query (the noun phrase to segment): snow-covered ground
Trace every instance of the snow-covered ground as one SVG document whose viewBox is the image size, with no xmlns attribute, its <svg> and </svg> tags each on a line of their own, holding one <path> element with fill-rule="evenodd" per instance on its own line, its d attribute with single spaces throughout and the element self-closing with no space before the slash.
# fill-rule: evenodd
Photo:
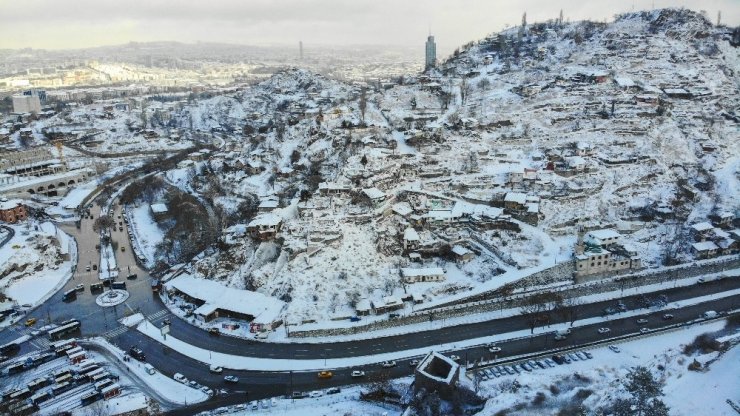
<svg viewBox="0 0 740 416">
<path fill-rule="evenodd" d="M 128 225 L 132 233 L 132 241 L 136 249 L 137 254 L 141 254 L 149 267 L 153 266 L 155 262 L 156 246 L 164 239 L 164 234 L 152 216 L 150 208 L 148 204 L 140 204 L 139 206 L 127 207 Z"/>
<path fill-rule="evenodd" d="M 62 231 L 49 222 L 24 225 L 10 225 L 15 231 L 14 237 L 0 249 L 0 290 L 19 305 L 29 305 L 33 307 L 44 302 L 65 284 L 72 276 L 77 259 L 77 252 L 76 243 L 73 238 Z M 12 320 L 7 320 L 0 324 L 2 326 L 11 324 Z"/>
<path fill-rule="evenodd" d="M 512 376 L 507 375 L 481 382 L 480 394 L 488 399 L 484 410 L 478 415 L 489 416 L 505 410 L 508 415 L 553 414 L 579 397 L 586 409 L 594 410 L 625 394 L 620 387 L 628 370 L 636 366 L 649 367 L 656 378 L 665 382 L 663 399 L 671 409 L 670 415 L 682 416 L 701 415 L 731 416 L 736 414 L 726 402 L 728 398 L 737 403 L 740 399 L 740 372 L 738 368 L 740 347 L 736 346 L 712 364 L 707 372 L 694 372 L 686 369 L 694 358 L 702 362 L 715 358 L 717 354 L 686 356 L 682 354 L 682 346 L 689 343 L 698 335 L 721 330 L 724 326 L 724 320 L 707 324 L 696 325 L 663 334 L 616 344 L 622 351 L 617 354 L 606 347 L 589 349 L 595 358 Z M 531 404 L 537 394 L 544 394 L 542 405 Z M 521 387 L 511 386 L 515 379 Z M 514 410 L 519 404 L 520 410 Z M 472 384 L 468 377 L 467 384 Z"/>
</svg>

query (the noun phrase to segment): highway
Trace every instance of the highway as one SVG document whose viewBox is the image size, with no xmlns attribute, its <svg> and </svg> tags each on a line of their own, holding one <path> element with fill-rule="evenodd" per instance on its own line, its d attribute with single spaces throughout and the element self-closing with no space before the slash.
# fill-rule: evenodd
<svg viewBox="0 0 740 416">
<path fill-rule="evenodd" d="M 440 328 L 437 321 L 430 322 L 428 331 L 366 340 L 325 343 L 273 343 L 240 339 L 226 336 L 209 336 L 202 330 L 174 317 L 150 288 L 150 276 L 136 262 L 126 231 L 126 223 L 119 231 L 120 206 L 114 204 L 113 217 L 117 223 L 111 237 L 120 244 L 116 256 L 121 271 L 119 280 L 125 280 L 131 297 L 122 305 L 103 309 L 95 304 L 96 294 L 90 294 L 90 284 L 99 282 L 97 271 L 86 271 L 86 266 L 99 264 L 99 253 L 95 247 L 99 240 L 98 234 L 91 229 L 94 219 L 86 218 L 81 221 L 79 230 L 74 224 L 59 227 L 77 239 L 79 252 L 79 263 L 73 278 L 62 289 L 28 316 L 44 321 L 59 322 L 73 317 L 82 320 L 82 336 L 103 335 L 124 350 L 136 344 L 146 352 L 148 362 L 169 376 L 177 372 L 214 389 L 226 389 L 229 394 L 216 396 L 207 402 L 172 413 L 192 415 L 195 411 L 298 391 L 307 391 L 381 378 L 406 376 L 412 372 L 407 361 L 399 361 L 396 368 L 382 369 L 377 365 L 363 367 L 368 376 L 363 380 L 351 379 L 350 368 L 334 370 L 334 378 L 319 381 L 314 372 L 258 372 L 225 370 L 224 374 L 211 374 L 206 365 L 168 349 L 135 330 L 129 330 L 116 322 L 128 311 L 140 311 L 156 324 L 167 318 L 172 320 L 171 335 L 190 344 L 215 351 L 237 355 L 272 358 L 314 359 L 363 356 L 418 348 L 528 329 L 526 316 L 514 316 L 486 322 Z M 640 327 L 655 329 L 664 325 L 691 321 L 708 309 L 731 310 L 740 308 L 740 296 L 734 296 L 671 311 L 675 318 L 669 321 L 660 320 L 664 310 L 646 311 L 649 321 L 648 325 L 637 325 L 634 317 L 628 318 L 612 315 L 607 324 L 601 323 L 575 329 L 565 342 L 565 346 L 593 342 L 605 338 L 596 332 L 597 327 L 608 326 L 611 330 L 610 337 L 639 332 Z M 660 294 L 667 296 L 669 302 L 717 293 L 740 288 L 740 278 L 728 278 L 721 280 L 663 290 Z M 511 356 L 562 347 L 550 333 L 497 343 L 503 350 L 496 358 L 501 360 Z M 616 306 L 616 300 L 580 305 L 578 319 L 602 315 L 605 308 Z M 482 346 L 456 351 L 466 361 L 489 360 L 495 358 Z M 0 345 L 30 331 L 21 325 L 0 332 Z M 74 302 L 62 302 L 62 293 L 80 283 L 87 286 Z M 622 297 L 629 310 L 639 308 L 642 294 Z M 223 375 L 238 375 L 241 381 L 236 385 L 223 383 Z M 21 353 L 46 344 L 38 339 L 24 345 Z M 91 209 L 92 218 L 97 218 L 100 210 L 97 205 Z M 138 279 L 126 280 L 128 273 L 137 273 Z M 553 323 L 562 322 L 562 317 L 553 316 Z"/>
</svg>

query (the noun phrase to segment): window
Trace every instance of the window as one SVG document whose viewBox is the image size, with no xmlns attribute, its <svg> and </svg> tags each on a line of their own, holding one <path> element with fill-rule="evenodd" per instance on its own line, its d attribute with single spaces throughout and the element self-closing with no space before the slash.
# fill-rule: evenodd
<svg viewBox="0 0 740 416">
<path fill-rule="evenodd" d="M 601 264 L 601 262 L 598 262 L 597 265 L 600 266 Z"/>
<path fill-rule="evenodd" d="M 591 266 L 592 267 L 594 267 L 594 263 L 592 261 Z"/>
</svg>

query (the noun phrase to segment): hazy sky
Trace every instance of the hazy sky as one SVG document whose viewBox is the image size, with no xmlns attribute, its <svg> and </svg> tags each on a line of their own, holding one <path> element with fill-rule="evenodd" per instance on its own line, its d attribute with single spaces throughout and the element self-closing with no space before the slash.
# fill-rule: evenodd
<svg viewBox="0 0 740 416">
<path fill-rule="evenodd" d="M 576 20 L 587 18 L 597 20 L 612 19 L 615 13 L 659 7 L 681 6 L 697 10 L 705 10 L 712 21 L 716 21 L 718 11 L 722 10 L 722 21 L 732 25 L 740 25 L 740 0 L 439 0 L 119 0 L 0 0 L 0 48 L 18 48 L 27 47 L 52 49 L 85 47 L 124 43 L 132 41 L 174 40 L 184 42 L 209 41 L 256 45 L 279 44 L 295 44 L 302 39 L 307 50 L 314 44 L 371 44 L 422 45 L 430 27 L 438 41 L 438 55 L 447 55 L 457 46 L 500 30 L 506 25 L 519 25 L 523 11 L 527 13 L 529 23 L 556 17 L 562 8 L 567 19 Z"/>
</svg>

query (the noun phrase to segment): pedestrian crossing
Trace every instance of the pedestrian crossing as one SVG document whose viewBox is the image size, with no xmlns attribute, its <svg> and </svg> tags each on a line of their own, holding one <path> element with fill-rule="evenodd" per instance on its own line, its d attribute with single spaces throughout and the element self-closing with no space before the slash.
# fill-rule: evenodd
<svg viewBox="0 0 740 416">
<path fill-rule="evenodd" d="M 110 340 L 111 339 L 116 337 L 126 332 L 129 328 L 123 325 L 122 325 L 107 332 L 103 334 L 103 337 Z"/>
<path fill-rule="evenodd" d="M 165 309 L 159 311 L 149 315 L 146 317 L 149 321 L 153 321 L 168 315 L 169 311 Z"/>
</svg>

